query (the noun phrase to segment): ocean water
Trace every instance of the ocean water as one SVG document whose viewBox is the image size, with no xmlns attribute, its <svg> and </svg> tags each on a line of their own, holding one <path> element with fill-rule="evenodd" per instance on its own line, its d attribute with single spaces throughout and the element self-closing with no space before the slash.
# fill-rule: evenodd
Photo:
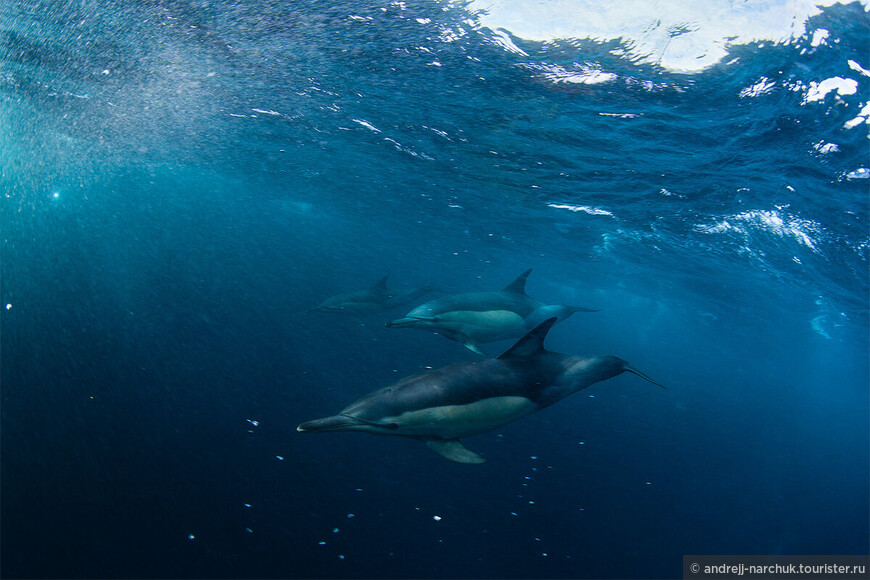
<svg viewBox="0 0 870 580">
<path fill-rule="evenodd" d="M 870 19 L 866 3 L 668 3 L 512 2 L 204 0 L 4 0 L 0 5 L 0 236 L 2 577 L 10 578 L 662 578 L 682 576 L 682 554 L 867 554 L 870 542 L 870 382 L 868 314 Z M 362 317 L 307 312 L 329 295 L 366 288 L 386 274 L 397 292 L 431 284 L 442 294 L 500 289 L 529 267 L 528 293 L 536 299 L 601 309 L 577 314 L 553 328 L 546 346 L 561 353 L 618 355 L 668 387 L 665 391 L 628 374 L 595 385 L 534 416 L 465 442 L 488 459 L 484 465 L 451 464 L 414 441 L 356 433 L 299 435 L 298 423 L 335 413 L 360 396 L 410 374 L 478 356 L 437 335 L 383 326 L 411 307 Z M 509 347 L 510 341 L 484 345 L 491 355 Z"/>
</svg>

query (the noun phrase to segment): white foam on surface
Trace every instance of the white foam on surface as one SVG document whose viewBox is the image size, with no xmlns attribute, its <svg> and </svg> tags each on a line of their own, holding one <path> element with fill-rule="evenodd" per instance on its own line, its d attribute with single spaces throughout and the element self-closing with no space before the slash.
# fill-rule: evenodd
<svg viewBox="0 0 870 580">
<path fill-rule="evenodd" d="M 707 234 L 737 233 L 747 239 L 753 230 L 761 230 L 785 239 L 790 239 L 818 254 L 817 241 L 813 236 L 822 229 L 816 222 L 782 214 L 781 210 L 753 210 L 727 216 L 723 219 L 711 224 L 699 224 L 694 227 L 695 231 Z"/>
<path fill-rule="evenodd" d="M 608 2 L 589 0 L 473 0 L 467 5 L 470 11 L 478 11 L 479 24 L 497 34 L 496 42 L 519 54 L 525 54 L 508 36 L 542 42 L 560 39 L 591 39 L 600 41 L 623 40 L 634 58 L 657 63 L 670 70 L 688 72 L 701 71 L 726 57 L 728 46 L 765 41 L 786 42 L 805 35 L 807 18 L 820 13 L 820 8 L 843 2 L 836 0 L 759 0 L 751 2 L 724 2 L 720 0 L 664 0 L 653 2 L 646 0 L 612 0 Z M 814 32 L 811 43 L 817 47 L 829 41 L 827 32 L 820 29 Z M 861 0 L 866 10 L 869 1 Z"/>
<path fill-rule="evenodd" d="M 599 208 L 587 206 L 582 206 L 567 204 L 561 204 L 547 203 L 548 207 L 559 209 L 565 209 L 574 212 L 583 212 L 592 215 L 602 215 L 613 216 L 613 212 Z"/>
<path fill-rule="evenodd" d="M 822 101 L 828 93 L 835 91 L 838 95 L 843 96 L 857 93 L 858 82 L 853 79 L 836 76 L 819 82 L 811 81 L 804 98 L 804 104 L 817 101 Z"/>
</svg>

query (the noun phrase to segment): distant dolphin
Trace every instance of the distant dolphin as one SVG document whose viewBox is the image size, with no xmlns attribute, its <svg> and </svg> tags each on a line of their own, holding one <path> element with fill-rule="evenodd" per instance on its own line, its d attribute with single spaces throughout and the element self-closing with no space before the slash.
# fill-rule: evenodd
<svg viewBox="0 0 870 580">
<path fill-rule="evenodd" d="M 547 351 L 543 345 L 544 338 L 557 319 L 553 317 L 543 322 L 498 357 L 475 362 L 460 362 L 405 378 L 392 385 L 369 394 L 347 407 L 337 415 L 303 423 L 296 428 L 300 432 L 337 431 L 356 431 L 415 438 L 446 459 L 462 463 L 483 463 L 484 458 L 464 446 L 458 439 L 491 431 L 551 405 L 570 395 L 591 385 L 628 371 L 661 386 L 623 360 L 613 356 L 573 356 Z"/>
<path fill-rule="evenodd" d="M 525 292 L 525 283 L 532 269 L 528 269 L 502 290 L 491 292 L 475 292 L 452 295 L 433 300 L 414 309 L 404 317 L 388 322 L 386 327 L 415 328 L 434 331 L 450 339 L 461 343 L 473 352 L 486 356 L 478 344 L 518 337 L 550 317 L 556 317 L 560 322 L 575 312 L 594 312 L 598 310 L 566 305 L 546 305 L 530 298 Z"/>
<path fill-rule="evenodd" d="M 319 305 L 308 310 L 319 312 L 332 312 L 358 314 L 368 314 L 412 303 L 434 290 L 431 286 L 416 288 L 404 293 L 396 295 L 390 293 L 387 288 L 387 282 L 388 276 L 385 276 L 368 289 L 340 294 L 326 299 Z"/>
</svg>

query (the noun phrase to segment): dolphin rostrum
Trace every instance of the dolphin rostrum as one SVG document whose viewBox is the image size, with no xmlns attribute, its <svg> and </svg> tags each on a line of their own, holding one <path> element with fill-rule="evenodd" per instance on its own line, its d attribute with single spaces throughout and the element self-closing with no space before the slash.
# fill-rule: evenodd
<svg viewBox="0 0 870 580">
<path fill-rule="evenodd" d="M 385 276 L 368 289 L 344 293 L 328 298 L 319 305 L 308 310 L 310 311 L 338 313 L 361 314 L 369 314 L 412 303 L 434 290 L 430 285 L 420 288 L 415 288 L 401 294 L 393 294 L 387 288 L 387 282 L 388 276 Z"/>
<path fill-rule="evenodd" d="M 510 284 L 500 291 L 466 293 L 447 296 L 426 303 L 414 309 L 404 317 L 388 322 L 386 327 L 414 328 L 433 331 L 461 343 L 474 352 L 486 356 L 478 345 L 482 343 L 518 337 L 527 332 L 548 318 L 556 317 L 560 322 L 576 312 L 594 312 L 598 310 L 566 305 L 546 305 L 530 298 L 525 292 L 525 283 L 532 269 L 526 271 Z"/>
<path fill-rule="evenodd" d="M 538 325 L 498 357 L 474 362 L 460 362 L 405 378 L 389 386 L 366 395 L 334 416 L 301 423 L 296 430 L 300 432 L 338 431 L 359 431 L 377 434 L 410 437 L 418 440 L 446 459 L 462 463 L 483 463 L 484 458 L 463 446 L 460 439 L 494 430 L 553 404 L 578 391 L 628 371 L 664 388 L 647 376 L 615 356 L 573 356 L 547 351 L 543 345 L 544 337 L 557 320 L 554 316 Z"/>
</svg>

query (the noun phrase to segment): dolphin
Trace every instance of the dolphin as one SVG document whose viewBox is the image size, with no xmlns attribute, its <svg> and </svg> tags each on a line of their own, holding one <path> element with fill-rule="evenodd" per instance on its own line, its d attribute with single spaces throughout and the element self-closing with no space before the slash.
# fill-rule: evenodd
<svg viewBox="0 0 870 580">
<path fill-rule="evenodd" d="M 413 328 L 435 331 L 449 339 L 459 342 L 475 353 L 486 356 L 478 344 L 522 336 L 547 318 L 556 317 L 560 322 L 576 312 L 594 312 L 598 310 L 566 305 L 546 305 L 531 298 L 525 293 L 525 283 L 532 269 L 528 269 L 502 290 L 491 292 L 474 292 L 446 296 L 421 305 L 409 312 L 406 316 L 386 323 L 386 327 Z"/>
<path fill-rule="evenodd" d="M 666 388 L 616 356 L 574 356 L 547 351 L 543 346 L 544 338 L 557 319 L 553 316 L 529 332 L 498 357 L 480 361 L 456 363 L 408 377 L 363 397 L 333 416 L 302 423 L 297 428 L 298 432 L 357 431 L 417 439 L 442 457 L 456 462 L 472 464 L 485 462 L 484 458 L 464 446 L 460 439 L 494 430 L 547 407 L 576 392 L 625 372 L 631 372 L 661 387 Z"/>
<path fill-rule="evenodd" d="M 416 288 L 400 294 L 391 294 L 387 288 L 387 281 L 389 276 L 385 276 L 369 288 L 365 290 L 344 293 L 328 298 L 319 305 L 310 309 L 309 312 L 324 312 L 360 314 L 369 314 L 412 303 L 434 290 L 431 286 Z"/>
</svg>

